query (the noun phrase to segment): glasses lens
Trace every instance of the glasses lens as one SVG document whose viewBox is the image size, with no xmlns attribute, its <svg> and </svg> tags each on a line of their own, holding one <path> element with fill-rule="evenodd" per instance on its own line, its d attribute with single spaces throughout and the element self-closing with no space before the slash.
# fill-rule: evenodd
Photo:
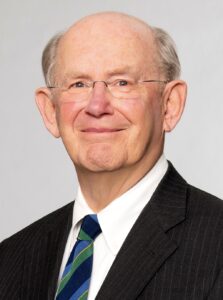
<svg viewBox="0 0 223 300">
<path fill-rule="evenodd" d="M 88 97 L 90 93 L 91 89 L 92 88 L 86 87 L 71 87 L 67 89 L 64 89 L 62 97 L 61 101 L 62 100 L 64 102 L 80 102 L 85 101 Z"/>
<path fill-rule="evenodd" d="M 118 80 L 120 81 L 112 82 L 114 83 L 108 85 L 108 89 L 109 88 L 111 93 L 113 96 L 114 97 L 120 99 L 130 99 L 138 97 L 139 91 L 139 86 L 134 81 L 130 80 Z"/>
</svg>

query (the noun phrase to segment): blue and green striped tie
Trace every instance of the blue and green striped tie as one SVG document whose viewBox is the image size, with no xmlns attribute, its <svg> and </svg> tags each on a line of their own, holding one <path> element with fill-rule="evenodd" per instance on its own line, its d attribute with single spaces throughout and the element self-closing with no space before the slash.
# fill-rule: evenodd
<svg viewBox="0 0 223 300">
<path fill-rule="evenodd" d="M 101 229 L 97 219 L 97 215 L 87 215 L 83 220 L 79 234 L 76 242 L 73 248 L 67 263 L 64 271 L 62 277 L 57 293 L 56 300 L 86 300 L 88 295 L 90 280 L 92 270 L 93 256 L 93 243 L 96 237 L 101 233 Z"/>
</svg>

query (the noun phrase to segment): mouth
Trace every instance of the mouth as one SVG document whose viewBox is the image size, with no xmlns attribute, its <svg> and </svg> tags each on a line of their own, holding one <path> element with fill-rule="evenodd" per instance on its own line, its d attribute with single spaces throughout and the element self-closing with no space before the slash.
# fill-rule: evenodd
<svg viewBox="0 0 223 300">
<path fill-rule="evenodd" d="M 97 134 L 104 133 L 111 133 L 118 132 L 123 130 L 125 129 L 115 128 L 98 128 L 90 127 L 92 128 L 87 128 L 80 131 L 87 133 L 99 133 Z"/>
</svg>

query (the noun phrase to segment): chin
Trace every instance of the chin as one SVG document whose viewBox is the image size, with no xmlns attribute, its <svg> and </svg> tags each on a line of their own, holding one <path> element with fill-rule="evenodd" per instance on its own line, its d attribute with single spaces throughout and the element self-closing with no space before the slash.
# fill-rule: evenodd
<svg viewBox="0 0 223 300">
<path fill-rule="evenodd" d="M 119 149 L 114 149 L 109 145 L 105 145 L 102 147 L 91 147 L 87 149 L 87 151 L 81 153 L 81 154 L 78 160 L 77 165 L 80 167 L 93 172 L 105 172 L 114 171 L 119 169 L 125 165 L 126 158 L 126 154 L 124 153 L 119 153 L 121 152 L 117 150 Z"/>
</svg>

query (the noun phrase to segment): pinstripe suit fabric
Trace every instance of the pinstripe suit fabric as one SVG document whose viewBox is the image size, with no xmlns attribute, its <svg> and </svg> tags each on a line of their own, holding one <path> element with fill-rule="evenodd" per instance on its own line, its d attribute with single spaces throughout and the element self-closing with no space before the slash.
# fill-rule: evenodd
<svg viewBox="0 0 223 300">
<path fill-rule="evenodd" d="M 215 197 L 188 185 L 176 171 L 170 163 L 167 173 L 131 230 L 117 256 L 95 300 L 131 300 L 135 299 L 168 300 L 223 300 L 223 202 Z M 73 202 L 31 225 L 0 244 L 0 299 L 9 300 L 54 300 L 59 270 L 67 237 L 71 226 Z"/>
</svg>

